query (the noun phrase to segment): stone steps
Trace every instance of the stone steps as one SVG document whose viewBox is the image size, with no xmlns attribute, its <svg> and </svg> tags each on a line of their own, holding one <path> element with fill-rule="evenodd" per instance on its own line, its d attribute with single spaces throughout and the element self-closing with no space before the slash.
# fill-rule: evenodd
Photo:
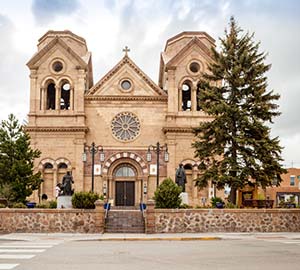
<svg viewBox="0 0 300 270">
<path fill-rule="evenodd" d="M 144 233 L 145 231 L 145 224 L 144 219 L 140 210 L 136 210 L 130 209 L 131 210 L 119 209 L 113 209 L 108 212 L 108 215 L 105 221 L 105 232 L 110 233 Z"/>
</svg>

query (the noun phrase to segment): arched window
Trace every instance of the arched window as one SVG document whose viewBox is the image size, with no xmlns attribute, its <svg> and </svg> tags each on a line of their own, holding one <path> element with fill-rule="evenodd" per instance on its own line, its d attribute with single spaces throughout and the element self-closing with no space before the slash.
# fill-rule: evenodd
<svg viewBox="0 0 300 270">
<path fill-rule="evenodd" d="M 61 163 L 58 165 L 58 169 L 67 169 L 68 167 L 66 163 Z"/>
<path fill-rule="evenodd" d="M 182 100 L 182 110 L 185 111 L 190 111 L 191 109 L 191 87 L 189 82 L 185 81 L 182 86 L 181 92 Z"/>
<path fill-rule="evenodd" d="M 123 165 L 116 170 L 115 176 L 118 177 L 134 177 L 135 175 L 135 173 L 132 167 L 127 164 L 125 165 Z"/>
<path fill-rule="evenodd" d="M 185 170 L 192 170 L 192 165 L 190 164 L 185 164 L 184 167 Z"/>
<path fill-rule="evenodd" d="M 48 162 L 44 164 L 44 169 L 53 169 L 53 165 L 50 163 Z"/>
<path fill-rule="evenodd" d="M 54 83 L 50 83 L 47 88 L 47 110 L 55 110 L 55 87 Z"/>
<path fill-rule="evenodd" d="M 201 104 L 200 95 L 201 87 L 200 89 L 200 84 L 198 84 L 197 87 L 196 93 L 196 97 L 197 111 L 200 111 L 201 109 Z"/>
<path fill-rule="evenodd" d="M 65 110 L 69 110 L 70 108 L 70 98 L 71 86 L 69 82 L 68 81 L 64 81 L 61 86 L 61 94 L 60 105 L 60 109 Z"/>
<path fill-rule="evenodd" d="M 54 83 L 50 83 L 47 88 L 47 98 L 46 109 L 49 110 L 55 110 L 56 96 L 55 85 Z"/>
</svg>

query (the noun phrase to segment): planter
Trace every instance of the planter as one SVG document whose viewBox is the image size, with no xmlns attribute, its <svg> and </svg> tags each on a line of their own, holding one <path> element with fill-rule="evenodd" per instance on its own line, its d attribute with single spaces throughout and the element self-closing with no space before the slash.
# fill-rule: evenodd
<svg viewBox="0 0 300 270">
<path fill-rule="evenodd" d="M 217 202 L 216 204 L 216 208 L 221 209 L 225 208 L 224 207 L 224 203 L 220 202 Z"/>
<path fill-rule="evenodd" d="M 27 203 L 26 204 L 27 208 L 33 208 L 37 205 L 36 204 L 35 202 L 29 202 Z"/>
<path fill-rule="evenodd" d="M 140 211 L 146 210 L 146 204 L 144 203 L 140 203 Z"/>
<path fill-rule="evenodd" d="M 104 203 L 104 209 L 106 210 L 110 210 L 111 204 L 109 203 Z"/>
</svg>

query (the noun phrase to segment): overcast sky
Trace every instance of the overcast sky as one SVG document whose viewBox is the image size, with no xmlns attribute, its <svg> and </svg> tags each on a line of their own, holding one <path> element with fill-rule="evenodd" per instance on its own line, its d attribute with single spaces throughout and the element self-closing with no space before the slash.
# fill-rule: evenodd
<svg viewBox="0 0 300 270">
<path fill-rule="evenodd" d="M 39 38 L 48 30 L 63 30 L 67 29 L 85 38 L 89 49 L 93 54 L 94 82 L 96 82 L 123 57 L 122 49 L 126 45 L 130 47 L 130 57 L 157 83 L 160 53 L 163 49 L 167 39 L 183 31 L 205 31 L 216 39 L 224 34 L 224 29 L 228 24 L 230 16 L 234 15 L 241 28 L 250 32 L 255 32 L 255 40 L 261 42 L 261 50 L 268 53 L 267 63 L 272 63 L 272 69 L 267 75 L 269 79 L 269 88 L 282 95 L 279 104 L 282 115 L 275 119 L 275 123 L 272 127 L 272 135 L 280 137 L 283 150 L 284 163 L 289 168 L 292 164 L 300 168 L 300 13 L 300 1 L 294 0 L 185 0 L 178 1 L 174 0 L 109 0 L 105 1 L 97 0 L 0 0 L 0 35 L 1 39 L 0 50 L 0 120 L 6 119 L 9 113 L 14 113 L 22 121 L 26 118 L 29 108 L 29 72 L 26 63 L 36 51 L 36 46 Z"/>
</svg>

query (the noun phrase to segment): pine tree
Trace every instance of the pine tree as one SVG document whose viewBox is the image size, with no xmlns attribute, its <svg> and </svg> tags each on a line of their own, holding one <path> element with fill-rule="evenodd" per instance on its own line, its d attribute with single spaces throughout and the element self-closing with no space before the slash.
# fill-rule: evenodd
<svg viewBox="0 0 300 270">
<path fill-rule="evenodd" d="M 41 183 L 40 172 L 36 173 L 33 172 L 34 164 L 33 165 L 34 159 L 40 156 L 40 151 L 31 149 L 30 144 L 30 137 L 19 123 L 14 115 L 10 114 L 7 120 L 1 121 L 0 134 L 0 191 L 6 190 L 10 191 L 8 196 L 10 201 L 17 202 L 25 202 L 27 197 L 31 195 L 34 190 L 38 189 Z"/>
<path fill-rule="evenodd" d="M 193 146 L 195 150 L 195 156 L 200 159 L 199 169 L 203 172 L 196 181 L 196 186 L 205 187 L 210 180 L 220 189 L 227 185 L 231 186 L 230 201 L 236 203 L 236 190 L 247 185 L 255 185 L 264 188 L 271 185 L 275 179 L 279 186 L 281 180 L 281 174 L 287 171 L 281 165 L 281 149 L 278 137 L 271 138 L 269 125 L 273 123 L 272 119 L 280 114 L 277 110 L 278 106 L 273 102 L 279 99 L 279 95 L 267 90 L 267 78 L 264 74 L 272 67 L 263 63 L 267 54 L 259 52 L 259 43 L 253 42 L 253 35 L 245 34 L 237 25 L 233 17 L 230 21 L 230 28 L 228 33 L 225 29 L 225 37 L 220 39 L 221 47 L 220 53 L 216 49 L 212 50 L 213 62 L 209 65 L 207 73 L 202 76 L 200 83 L 200 94 L 198 99 L 204 112 L 212 117 L 211 121 L 201 123 L 194 131 L 197 138 Z"/>
</svg>

